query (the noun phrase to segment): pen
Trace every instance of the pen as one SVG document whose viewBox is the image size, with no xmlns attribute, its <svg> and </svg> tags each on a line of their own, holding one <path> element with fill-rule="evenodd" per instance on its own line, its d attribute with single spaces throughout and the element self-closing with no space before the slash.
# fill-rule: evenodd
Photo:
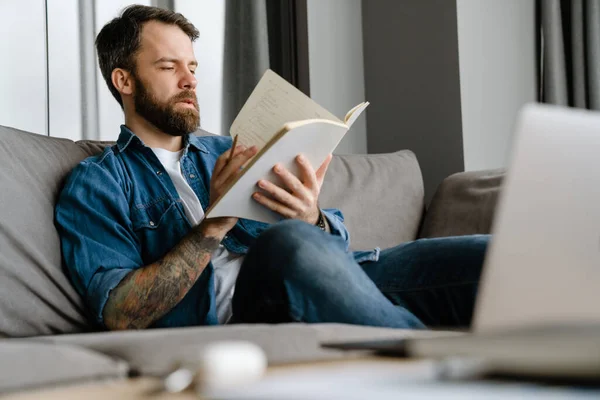
<svg viewBox="0 0 600 400">
<path fill-rule="evenodd" d="M 233 141 L 230 153 L 228 159 L 228 163 L 232 160 L 235 148 L 237 144 L 238 136 L 240 135 L 236 135 L 233 140 Z"/>
</svg>

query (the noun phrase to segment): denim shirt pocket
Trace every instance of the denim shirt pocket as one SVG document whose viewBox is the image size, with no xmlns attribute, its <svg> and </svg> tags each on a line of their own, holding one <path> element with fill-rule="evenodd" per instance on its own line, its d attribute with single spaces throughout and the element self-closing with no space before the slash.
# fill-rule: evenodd
<svg viewBox="0 0 600 400">
<path fill-rule="evenodd" d="M 182 216 L 176 202 L 168 197 L 163 197 L 150 202 L 135 205 L 132 210 L 131 216 L 133 229 L 144 249 L 142 256 L 145 263 L 150 263 L 154 262 L 161 257 L 170 249 L 177 244 L 182 237 L 186 234 L 189 229 L 188 225 Z"/>
</svg>

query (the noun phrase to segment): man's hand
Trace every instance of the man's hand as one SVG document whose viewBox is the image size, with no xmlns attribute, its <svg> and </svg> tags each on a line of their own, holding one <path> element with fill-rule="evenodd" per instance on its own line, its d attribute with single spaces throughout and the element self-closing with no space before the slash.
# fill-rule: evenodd
<svg viewBox="0 0 600 400">
<path fill-rule="evenodd" d="M 253 193 L 253 197 L 257 202 L 287 218 L 301 220 L 314 225 L 317 221 L 319 216 L 318 199 L 325 175 L 332 158 L 330 153 L 326 159 L 316 172 L 309 161 L 302 155 L 296 156 L 296 162 L 298 163 L 300 171 L 300 178 L 298 178 L 280 164 L 275 165 L 273 169 L 275 173 L 280 177 L 285 187 L 285 189 L 278 186 L 266 180 L 260 180 L 257 185 L 267 193 L 268 196 L 258 192 Z"/>
<path fill-rule="evenodd" d="M 210 203 L 211 205 L 218 199 L 241 172 L 241 166 L 244 164 L 257 153 L 257 147 L 253 146 L 249 148 L 240 145 L 225 152 L 217 159 L 210 184 Z M 238 219 L 234 217 L 223 217 L 217 218 L 206 219 L 201 223 L 200 228 L 204 233 L 222 237 L 230 230 L 234 227 Z"/>
</svg>

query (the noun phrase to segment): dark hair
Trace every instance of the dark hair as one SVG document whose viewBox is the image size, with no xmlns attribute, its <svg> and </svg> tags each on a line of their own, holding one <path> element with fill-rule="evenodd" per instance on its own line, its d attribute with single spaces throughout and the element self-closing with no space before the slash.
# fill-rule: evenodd
<svg viewBox="0 0 600 400">
<path fill-rule="evenodd" d="M 133 5 L 124 9 L 119 17 L 115 18 L 104 26 L 96 38 L 95 43 L 98 55 L 100 70 L 112 94 L 123 109 L 123 103 L 120 94 L 112 83 L 111 75 L 114 68 L 122 68 L 135 74 L 135 54 L 139 49 L 141 41 L 140 35 L 144 22 L 155 21 L 178 26 L 193 41 L 199 37 L 199 32 L 192 23 L 187 20 L 182 14 L 161 8 L 139 5 Z"/>
</svg>

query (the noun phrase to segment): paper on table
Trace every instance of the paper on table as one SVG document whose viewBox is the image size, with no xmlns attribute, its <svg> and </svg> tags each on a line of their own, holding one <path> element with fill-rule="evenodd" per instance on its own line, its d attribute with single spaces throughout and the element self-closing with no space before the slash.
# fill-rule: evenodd
<svg viewBox="0 0 600 400">
<path fill-rule="evenodd" d="M 262 78 L 246 102 L 230 128 L 231 137 L 239 136 L 238 144 L 249 147 L 255 145 L 260 149 L 282 128 L 285 123 L 309 119 L 325 119 L 342 123 L 339 119 L 271 70 L 267 70 Z"/>
</svg>

